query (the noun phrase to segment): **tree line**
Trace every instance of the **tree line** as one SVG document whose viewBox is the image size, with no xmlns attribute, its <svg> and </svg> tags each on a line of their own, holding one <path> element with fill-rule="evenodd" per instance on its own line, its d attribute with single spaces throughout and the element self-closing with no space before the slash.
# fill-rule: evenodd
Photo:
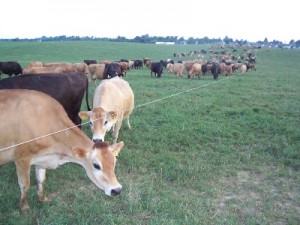
<svg viewBox="0 0 300 225">
<path fill-rule="evenodd" d="M 224 39 L 218 38 L 210 38 L 206 37 L 200 38 L 196 38 L 190 37 L 186 39 L 184 37 L 172 36 L 168 36 L 164 37 L 160 36 L 151 36 L 146 34 L 141 36 L 137 36 L 134 38 L 130 39 L 123 36 L 119 36 L 115 38 L 100 37 L 88 36 L 83 37 L 77 36 L 68 36 L 64 35 L 51 37 L 44 36 L 37 38 L 22 38 L 4 39 L 0 39 L 0 41 L 10 41 L 15 42 L 22 41 L 35 42 L 58 41 L 101 41 L 124 42 L 146 43 L 167 42 L 172 42 L 176 44 L 233 44 L 242 45 L 253 44 L 261 46 L 270 46 L 270 45 L 278 47 L 286 46 L 288 44 L 283 44 L 283 42 L 276 40 L 270 41 L 266 38 L 262 41 L 253 42 L 251 43 L 246 40 L 234 40 L 226 35 Z M 293 46 L 300 49 L 300 40 L 296 41 L 292 39 L 288 45 Z"/>
</svg>

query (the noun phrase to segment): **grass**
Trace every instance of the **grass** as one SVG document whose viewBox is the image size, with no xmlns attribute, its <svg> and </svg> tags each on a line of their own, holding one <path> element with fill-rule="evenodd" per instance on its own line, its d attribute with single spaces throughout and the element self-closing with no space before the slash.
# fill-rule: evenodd
<svg viewBox="0 0 300 225">
<path fill-rule="evenodd" d="M 119 157 L 116 167 L 116 173 L 119 181 L 123 186 L 123 194 L 114 198 L 107 197 L 89 181 L 82 168 L 73 164 L 66 164 L 55 170 L 49 170 L 45 186 L 46 192 L 51 199 L 50 203 L 39 203 L 36 194 L 37 189 L 33 172 L 29 198 L 32 213 L 28 215 L 20 215 L 18 210 L 19 188 L 13 163 L 0 166 L 0 224 L 169 224 L 296 224 L 300 224 L 300 196 L 299 192 L 300 180 L 300 159 L 299 146 L 300 134 L 299 111 L 300 105 L 299 50 L 260 49 L 257 53 L 257 71 L 250 71 L 243 77 L 238 74 L 227 79 L 222 76 L 218 82 L 213 81 L 212 76 L 202 76 L 201 80 L 183 78 L 178 80 L 175 75 L 164 73 L 160 79 L 151 78 L 148 69 L 131 70 L 125 78 L 130 84 L 135 94 L 135 108 L 130 119 L 133 130 L 129 132 L 124 122 L 118 139 L 125 141 L 125 146 Z M 193 50 L 207 49 L 209 46 L 187 45 L 164 46 L 145 44 L 98 42 L 5 43 L 0 43 L 1 60 L 17 60 L 24 66 L 32 60 L 81 62 L 85 59 L 108 59 L 117 60 L 121 58 L 138 59 L 148 57 L 154 60 L 173 58 L 173 53 L 186 52 Z M 90 100 L 91 102 L 94 88 L 90 85 Z M 89 128 L 84 125 L 83 130 L 90 136 Z"/>
</svg>

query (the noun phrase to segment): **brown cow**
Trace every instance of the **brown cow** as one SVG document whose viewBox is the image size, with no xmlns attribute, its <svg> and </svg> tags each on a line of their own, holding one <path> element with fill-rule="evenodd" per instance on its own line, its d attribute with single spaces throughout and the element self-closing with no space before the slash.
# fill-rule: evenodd
<svg viewBox="0 0 300 225">
<path fill-rule="evenodd" d="M 89 118 L 92 132 L 93 132 L 93 141 L 104 141 L 105 134 L 114 126 L 112 136 L 113 142 L 116 143 L 122 123 L 123 119 L 127 119 L 127 123 L 129 130 L 131 127 L 129 121 L 129 117 L 133 110 L 134 104 L 134 94 L 128 82 L 119 76 L 109 79 L 102 80 L 98 87 L 95 90 L 93 104 L 93 111 L 83 111 L 78 114 L 83 120 Z"/>
<path fill-rule="evenodd" d="M 105 64 L 90 64 L 88 67 L 89 81 L 93 81 L 96 88 L 96 81 L 97 79 L 102 80 L 103 78 L 104 71 L 105 67 Z"/>
<path fill-rule="evenodd" d="M 19 185 L 21 190 L 21 196 L 19 204 L 21 212 L 25 212 L 30 210 L 27 198 L 27 191 L 30 186 L 30 175 L 31 165 L 35 166 L 36 177 L 38 185 L 38 194 L 40 202 L 48 200 L 44 192 L 43 183 L 46 177 L 46 169 L 54 169 L 63 164 L 70 162 L 81 165 L 85 170 L 89 178 L 96 186 L 104 191 L 107 196 L 114 196 L 120 194 L 122 187 L 119 183 L 115 175 L 114 169 L 116 161 L 116 156 L 123 146 L 123 142 L 109 146 L 108 143 L 100 143 L 94 144 L 89 137 L 72 123 L 62 106 L 53 98 L 48 95 L 41 92 L 30 90 L 0 90 L 0 105 L 6 107 L 1 107 L 0 122 L 0 165 L 11 162 L 15 162 Z"/>
</svg>

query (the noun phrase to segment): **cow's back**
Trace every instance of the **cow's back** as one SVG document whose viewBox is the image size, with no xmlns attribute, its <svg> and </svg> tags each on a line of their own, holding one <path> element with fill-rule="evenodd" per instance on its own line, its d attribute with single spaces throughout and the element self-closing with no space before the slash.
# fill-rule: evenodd
<svg viewBox="0 0 300 225">
<path fill-rule="evenodd" d="M 71 120 L 77 125 L 81 123 L 81 119 L 79 118 L 78 113 L 80 110 L 83 97 L 84 97 L 85 91 L 88 86 L 88 81 L 86 76 L 82 73 L 60 73 L 58 74 L 29 74 L 25 76 L 22 76 L 7 78 L 0 81 L 0 89 L 26 89 L 40 91 L 45 93 L 49 95 L 58 101 L 63 106 Z"/>
<path fill-rule="evenodd" d="M 0 118 L 1 122 L 0 127 L 0 148 L 4 148 L 35 139 L 38 137 L 52 133 L 70 126 L 72 123 L 61 105 L 54 99 L 48 95 L 34 90 L 15 89 L 13 90 L 0 90 L 0 105 L 1 109 Z M 5 150 L 0 152 L 0 165 L 14 160 L 13 157 L 18 157 L 18 155 L 14 155 L 14 150 L 19 149 L 22 153 L 22 146 L 32 150 L 30 150 L 30 154 L 35 154 L 35 152 L 42 148 L 46 148 L 49 143 L 49 139 L 43 139 L 30 142 L 27 145 L 17 146 L 6 151 Z M 28 147 L 28 145 L 32 145 L 32 147 Z"/>
<path fill-rule="evenodd" d="M 134 94 L 128 82 L 122 78 L 118 77 L 114 77 L 114 78 L 103 80 L 97 87 L 95 91 L 93 104 L 93 108 L 101 107 L 107 111 L 116 111 L 121 112 L 125 118 L 130 115 L 133 109 L 134 105 Z"/>
</svg>

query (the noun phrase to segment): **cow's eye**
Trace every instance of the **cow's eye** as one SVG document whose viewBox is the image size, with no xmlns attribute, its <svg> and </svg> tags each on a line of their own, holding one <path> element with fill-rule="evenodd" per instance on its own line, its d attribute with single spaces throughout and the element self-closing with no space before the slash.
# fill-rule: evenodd
<svg viewBox="0 0 300 225">
<path fill-rule="evenodd" d="M 93 122 L 92 121 L 89 122 L 90 124 L 91 127 L 93 124 Z"/>
<path fill-rule="evenodd" d="M 107 123 L 107 121 L 105 121 L 104 124 L 105 126 Z"/>
<path fill-rule="evenodd" d="M 101 168 L 99 164 L 95 163 L 93 163 L 93 167 L 98 170 L 101 170 Z"/>
</svg>

